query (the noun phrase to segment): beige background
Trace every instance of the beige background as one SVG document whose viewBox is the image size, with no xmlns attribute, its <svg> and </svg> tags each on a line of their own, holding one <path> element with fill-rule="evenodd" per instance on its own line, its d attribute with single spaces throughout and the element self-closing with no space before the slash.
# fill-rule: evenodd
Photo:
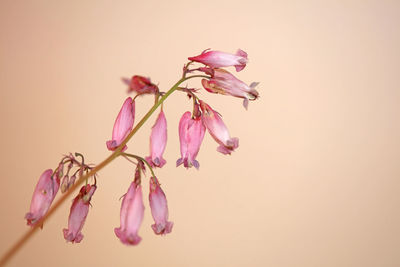
<svg viewBox="0 0 400 267">
<path fill-rule="evenodd" d="M 165 155 L 169 164 L 157 172 L 168 198 L 171 218 L 175 224 L 172 234 L 164 237 L 155 236 L 150 227 L 152 220 L 147 202 L 144 222 L 140 231 L 143 241 L 138 247 L 125 247 L 114 235 L 113 228 L 119 225 L 120 196 L 125 193 L 133 175 L 133 166 L 121 158 L 100 173 L 99 184 L 83 233 L 85 237 L 80 245 L 65 244 L 61 231 L 67 224 L 69 204 L 65 204 L 45 226 L 10 262 L 10 266 L 219 266 L 400 266 L 400 86 L 400 1 L 153 1 L 10 1 L 0 0 L 0 74 L 1 156 L 0 205 L 1 253 L 27 229 L 23 217 L 28 209 L 34 186 L 44 169 L 55 167 L 63 153 L 78 151 L 86 155 L 87 161 L 98 163 L 108 155 L 104 142 L 110 138 L 115 117 L 126 95 L 126 88 L 120 81 L 120 77 L 140 74 L 149 76 L 165 91 L 181 76 L 181 68 L 187 57 L 209 48 L 232 52 L 240 47 L 249 53 L 250 64 L 236 76 L 247 82 L 259 81 L 260 100 L 252 103 L 246 113 L 239 99 L 202 93 L 202 97 L 222 113 L 232 135 L 240 138 L 240 147 L 231 157 L 216 153 L 216 143 L 207 135 L 199 155 L 200 171 L 175 168 L 174 163 L 179 155 L 177 127 L 180 116 L 192 107 L 183 95 L 172 96 L 165 105 L 169 129 L 169 141 Z M 154 117 L 129 145 L 130 152 L 147 155 L 149 130 Z M 151 104 L 151 98 L 143 98 L 137 105 L 138 119 Z M 198 80 L 189 85 L 200 86 Z"/>
</svg>

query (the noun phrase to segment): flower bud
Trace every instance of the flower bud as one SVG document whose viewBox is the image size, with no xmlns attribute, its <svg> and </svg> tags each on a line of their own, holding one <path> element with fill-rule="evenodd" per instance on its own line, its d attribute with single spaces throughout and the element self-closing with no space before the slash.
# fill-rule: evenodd
<svg viewBox="0 0 400 267">
<path fill-rule="evenodd" d="M 136 75 L 132 77 L 130 81 L 128 79 L 125 81 L 128 85 L 129 87 L 128 92 L 135 92 L 139 95 L 144 94 L 154 94 L 158 92 L 158 86 L 152 83 L 151 82 L 150 78 L 143 77 L 143 76 Z"/>
<path fill-rule="evenodd" d="M 61 183 L 61 184 L 60 188 L 62 193 L 65 193 L 69 188 L 69 176 L 67 175 L 65 175 L 62 180 Z"/>
<path fill-rule="evenodd" d="M 68 187 L 69 188 L 73 185 L 76 179 L 76 175 L 72 175 L 74 176 L 71 176 L 69 180 Z"/>
</svg>

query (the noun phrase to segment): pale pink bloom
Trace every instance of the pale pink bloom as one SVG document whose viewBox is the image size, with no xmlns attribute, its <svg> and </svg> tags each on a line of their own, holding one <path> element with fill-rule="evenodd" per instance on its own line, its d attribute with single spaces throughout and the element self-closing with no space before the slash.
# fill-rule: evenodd
<svg viewBox="0 0 400 267">
<path fill-rule="evenodd" d="M 200 100 L 200 105 L 202 112 L 202 119 L 204 124 L 215 141 L 221 145 L 216 150 L 224 154 L 229 154 L 235 150 L 239 146 L 239 142 L 238 138 L 231 138 L 228 130 L 218 113 L 212 109 L 209 105 L 204 102 Z"/>
<path fill-rule="evenodd" d="M 193 118 L 190 111 L 184 113 L 180 120 L 179 126 L 180 148 L 181 154 L 181 158 L 177 160 L 176 165 L 178 166 L 183 163 L 186 168 L 192 167 L 193 166 L 198 169 L 199 167 L 199 163 L 196 159 L 198 153 L 205 134 L 205 127 L 202 122 L 199 116 Z"/>
<path fill-rule="evenodd" d="M 112 134 L 112 140 L 107 141 L 106 143 L 108 150 L 114 151 L 125 139 L 132 129 L 134 123 L 135 111 L 135 103 L 129 96 L 125 101 L 115 121 Z M 126 150 L 127 146 L 125 145 L 122 151 Z"/>
<path fill-rule="evenodd" d="M 154 94 L 158 92 L 158 86 L 152 83 L 151 82 L 150 78 L 142 77 L 144 76 L 134 75 L 130 80 L 128 79 L 123 78 L 123 80 L 129 87 L 128 92 L 135 92 L 139 95 L 140 94 Z"/>
<path fill-rule="evenodd" d="M 81 231 L 84 225 L 89 209 L 90 201 L 97 187 L 94 185 L 87 185 L 82 187 L 78 195 L 74 200 L 72 205 L 70 209 L 70 213 L 68 223 L 68 229 L 63 229 L 63 232 L 65 240 L 74 243 L 80 243 L 83 238 Z"/>
<path fill-rule="evenodd" d="M 144 208 L 142 196 L 142 187 L 134 182 L 132 182 L 128 190 L 123 199 L 121 207 L 120 216 L 120 227 L 114 229 L 115 233 L 122 243 L 129 245 L 137 245 L 141 241 L 141 237 L 138 235 L 138 231 L 141 225 L 143 219 L 144 213 Z"/>
<path fill-rule="evenodd" d="M 41 175 L 34 191 L 33 196 L 31 201 L 30 210 L 25 216 L 28 225 L 33 226 L 46 214 L 52 203 L 59 189 L 60 183 L 60 178 L 52 176 L 53 172 L 50 168 Z"/>
<path fill-rule="evenodd" d="M 247 110 L 249 100 L 254 100 L 258 98 L 259 94 L 255 89 L 258 83 L 254 82 L 249 85 L 238 79 L 233 75 L 227 71 L 222 69 L 214 69 L 212 72 L 212 77 L 210 80 L 202 79 L 202 84 L 204 88 L 208 91 L 212 93 L 217 93 L 225 95 L 229 95 L 245 99 L 244 100 L 243 105 Z"/>
<path fill-rule="evenodd" d="M 151 210 L 152 215 L 155 222 L 152 226 L 155 234 L 160 235 L 164 235 L 171 232 L 173 226 L 173 222 L 168 222 L 168 209 L 166 196 L 161 188 L 159 183 L 156 177 L 152 177 L 150 180 L 150 190 L 149 199 Z"/>
<path fill-rule="evenodd" d="M 239 49 L 236 54 L 227 53 L 218 51 L 206 51 L 208 50 L 203 51 L 201 55 L 193 57 L 189 57 L 188 60 L 199 62 L 208 66 L 212 68 L 217 68 L 224 67 L 235 66 L 236 71 L 240 71 L 244 69 L 248 61 L 247 57 L 247 53 Z"/>
<path fill-rule="evenodd" d="M 162 109 L 161 110 L 156 121 L 152 128 L 150 139 L 150 156 L 146 157 L 146 161 L 148 161 L 152 167 L 162 167 L 167 162 L 162 156 L 164 152 L 166 146 L 167 140 L 167 123 L 166 118 Z"/>
</svg>

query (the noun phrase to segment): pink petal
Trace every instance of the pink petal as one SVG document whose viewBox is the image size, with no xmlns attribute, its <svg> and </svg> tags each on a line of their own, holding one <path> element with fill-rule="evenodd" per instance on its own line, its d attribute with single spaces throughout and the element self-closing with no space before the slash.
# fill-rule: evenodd
<svg viewBox="0 0 400 267">
<path fill-rule="evenodd" d="M 121 207 L 120 220 L 120 227 L 113 230 L 122 243 L 129 245 L 137 245 L 141 241 L 141 237 L 138 235 L 138 231 L 141 225 L 143 219 L 144 213 L 144 208 L 142 196 L 142 190 L 140 185 L 138 185 L 134 182 L 132 182 L 126 194 L 123 199 Z"/>
<path fill-rule="evenodd" d="M 185 112 L 181 118 L 179 125 L 180 148 L 181 154 L 181 158 L 177 160 L 177 166 L 183 164 L 187 168 L 194 166 L 198 169 L 200 165 L 196 159 L 198 153 L 205 134 L 205 127 L 202 122 L 200 117 L 192 118 L 191 112 Z"/>
<path fill-rule="evenodd" d="M 231 138 L 228 130 L 226 126 L 218 113 L 214 111 L 211 107 L 204 102 L 200 100 L 200 106 L 202 110 L 202 119 L 206 127 L 210 134 L 214 139 L 220 145 L 216 150 L 224 154 L 229 154 L 235 150 L 239 146 L 239 142 L 238 138 Z"/>
<path fill-rule="evenodd" d="M 166 147 L 167 139 L 167 123 L 165 115 L 162 109 L 161 110 L 153 127 L 150 138 L 150 156 L 145 159 L 154 167 L 162 167 L 167 162 L 162 158 L 163 154 Z"/>
<path fill-rule="evenodd" d="M 241 71 L 246 65 L 248 61 L 247 57 L 247 53 L 239 49 L 236 54 L 232 54 L 219 51 L 210 51 L 204 52 L 198 56 L 188 58 L 189 60 L 198 62 L 206 65 L 212 68 L 217 68 L 224 67 L 235 66 L 236 71 Z"/>
<path fill-rule="evenodd" d="M 113 128 L 112 139 L 106 142 L 107 148 L 112 151 L 114 150 L 121 144 L 132 129 L 134 123 L 135 111 L 135 103 L 129 96 L 125 101 L 117 117 Z M 126 145 L 123 149 L 123 152 L 127 147 Z"/>
<path fill-rule="evenodd" d="M 50 169 L 44 171 L 39 180 L 35 188 L 31 201 L 30 210 L 25 216 L 28 225 L 33 226 L 46 214 L 52 203 L 59 189 L 60 183 L 60 179 L 57 177 L 52 177 L 53 171 Z"/>
<path fill-rule="evenodd" d="M 149 199 L 151 210 L 152 215 L 155 222 L 152 226 L 153 229 L 156 235 L 163 235 L 171 232 L 173 223 L 168 221 L 168 210 L 167 199 L 157 180 L 155 183 L 156 178 L 152 177 L 150 180 L 150 190 Z"/>
</svg>

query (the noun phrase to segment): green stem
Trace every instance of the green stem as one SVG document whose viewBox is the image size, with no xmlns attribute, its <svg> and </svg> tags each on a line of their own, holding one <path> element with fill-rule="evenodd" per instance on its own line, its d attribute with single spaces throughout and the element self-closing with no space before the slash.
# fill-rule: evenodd
<svg viewBox="0 0 400 267">
<path fill-rule="evenodd" d="M 127 153 L 122 153 L 123 156 L 131 157 L 136 159 L 139 160 L 143 161 L 148 167 L 149 168 L 153 178 L 154 176 L 155 178 L 155 174 L 152 167 L 151 166 L 148 162 L 148 161 L 143 158 L 139 156 Z"/>
<path fill-rule="evenodd" d="M 121 155 L 121 151 L 133 136 L 143 125 L 160 105 L 178 88 L 181 83 L 187 80 L 200 77 L 205 78 L 209 78 L 209 76 L 201 75 L 192 75 L 194 76 L 185 77 L 181 78 L 170 90 L 165 93 L 157 103 L 153 105 L 153 106 L 138 123 L 133 129 L 130 133 L 115 151 L 104 160 L 86 174 L 81 176 L 70 189 L 63 194 L 52 206 L 49 210 L 33 227 L 23 234 L 23 236 L 18 239 L 2 257 L 0 260 L 0 266 L 5 266 L 10 259 L 14 256 L 16 252 L 20 250 L 25 243 L 29 240 L 38 229 L 42 226 L 44 222 L 48 220 L 54 213 L 70 196 L 85 180 L 94 175 L 106 166 L 116 158 Z"/>
</svg>

